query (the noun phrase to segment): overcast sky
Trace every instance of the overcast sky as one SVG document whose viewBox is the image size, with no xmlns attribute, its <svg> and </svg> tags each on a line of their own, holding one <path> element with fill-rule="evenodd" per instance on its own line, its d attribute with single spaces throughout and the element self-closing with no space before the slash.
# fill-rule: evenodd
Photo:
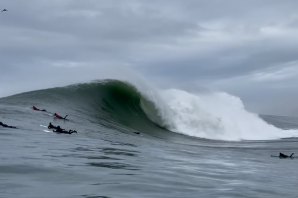
<svg viewBox="0 0 298 198">
<path fill-rule="evenodd" d="M 1 0 L 0 8 L 9 10 L 0 14 L 0 96 L 6 96 L 15 93 L 32 89 L 55 86 L 65 83 L 71 83 L 114 76 L 128 75 L 133 71 L 159 87 L 166 88 L 181 88 L 195 92 L 203 88 L 207 89 L 224 91 L 240 97 L 244 102 L 248 109 L 260 113 L 266 113 L 298 116 L 298 1 L 286 0 L 100 0 Z"/>
</svg>

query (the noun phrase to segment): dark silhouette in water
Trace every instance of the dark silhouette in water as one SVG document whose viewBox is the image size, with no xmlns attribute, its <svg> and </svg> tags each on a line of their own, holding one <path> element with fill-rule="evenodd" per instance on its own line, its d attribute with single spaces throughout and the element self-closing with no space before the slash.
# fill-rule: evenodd
<svg viewBox="0 0 298 198">
<path fill-rule="evenodd" d="M 58 127 L 56 126 L 55 126 L 50 122 L 48 126 L 48 129 L 56 129 Z"/>
<path fill-rule="evenodd" d="M 290 156 L 282 153 L 279 153 L 279 158 L 282 159 L 289 158 L 293 159 L 294 157 L 293 158 L 294 153 L 293 152 Z"/>
<path fill-rule="evenodd" d="M 56 126 L 58 127 L 54 130 L 53 131 L 53 132 L 60 133 L 68 134 L 77 133 L 77 131 L 76 130 L 72 130 L 66 131 L 68 130 L 63 129 L 59 126 Z"/>
<path fill-rule="evenodd" d="M 40 111 L 47 112 L 47 110 L 45 109 L 40 109 L 35 106 L 32 106 L 32 109 L 36 111 Z"/>
<path fill-rule="evenodd" d="M 14 126 L 10 126 L 6 124 L 5 124 L 2 122 L 0 122 L 0 126 L 7 128 L 16 128 L 14 129 L 18 128 Z"/>
<path fill-rule="evenodd" d="M 6 9 L 4 9 L 0 12 L 7 12 L 9 10 Z"/>
<path fill-rule="evenodd" d="M 50 122 L 48 126 L 49 129 L 54 129 L 53 132 L 57 133 L 61 133 L 68 134 L 77 133 L 77 131 L 75 130 L 70 130 L 68 131 L 62 128 L 58 125 L 59 126 L 55 126 Z"/>
<path fill-rule="evenodd" d="M 65 117 L 69 116 L 67 115 L 64 117 L 63 117 L 60 115 L 56 113 L 54 113 L 54 118 L 66 120 L 69 120 Z"/>
</svg>

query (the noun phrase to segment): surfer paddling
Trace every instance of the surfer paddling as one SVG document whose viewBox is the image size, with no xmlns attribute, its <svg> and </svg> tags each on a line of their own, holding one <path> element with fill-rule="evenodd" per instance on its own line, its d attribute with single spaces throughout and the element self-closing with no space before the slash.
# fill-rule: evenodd
<svg viewBox="0 0 298 198">
<path fill-rule="evenodd" d="M 59 126 L 55 126 L 50 122 L 48 126 L 48 129 L 53 129 L 53 132 L 57 133 L 61 133 L 68 134 L 77 133 L 77 131 L 75 130 L 70 130 L 68 131 L 62 128 L 58 125 Z"/>
<path fill-rule="evenodd" d="M 56 113 L 54 113 L 54 118 L 66 120 L 69 120 L 65 117 L 69 116 L 67 115 L 64 117 L 63 117 L 60 115 Z"/>
<path fill-rule="evenodd" d="M 282 159 L 291 158 L 292 159 L 295 157 L 293 156 L 294 154 L 293 152 L 290 156 L 282 153 L 279 153 L 279 158 Z"/>
<path fill-rule="evenodd" d="M 36 111 L 40 111 L 47 112 L 47 110 L 45 109 L 40 109 L 35 106 L 32 106 L 32 109 Z"/>
<path fill-rule="evenodd" d="M 295 157 L 294 158 L 294 153 L 293 153 L 290 155 L 285 154 L 280 152 L 279 155 L 275 156 L 277 155 L 271 155 L 271 157 L 277 157 L 281 159 L 294 159 Z"/>
<path fill-rule="evenodd" d="M 7 128 L 13 128 L 17 129 L 18 128 L 14 126 L 10 126 L 6 124 L 5 124 L 2 122 L 0 122 L 0 126 Z"/>
<path fill-rule="evenodd" d="M 55 130 L 52 131 L 56 133 L 61 133 L 68 134 L 77 133 L 77 131 L 76 130 L 72 130 L 66 131 L 68 130 L 63 129 L 59 126 L 57 126 Z"/>
</svg>

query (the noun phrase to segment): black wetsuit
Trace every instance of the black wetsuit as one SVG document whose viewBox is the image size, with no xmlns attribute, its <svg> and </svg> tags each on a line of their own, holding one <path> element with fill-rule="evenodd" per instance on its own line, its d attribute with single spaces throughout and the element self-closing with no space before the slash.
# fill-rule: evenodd
<svg viewBox="0 0 298 198">
<path fill-rule="evenodd" d="M 60 133 L 68 134 L 77 133 L 77 131 L 73 130 L 71 130 L 67 131 L 67 130 L 60 128 L 53 130 L 53 132 Z"/>
<path fill-rule="evenodd" d="M 279 154 L 279 158 L 295 158 L 293 157 L 294 153 L 293 153 L 289 156 L 285 154 L 281 153 Z"/>
<path fill-rule="evenodd" d="M 40 111 L 47 112 L 47 110 L 45 109 L 40 109 L 34 106 L 31 108 L 36 111 Z"/>
<path fill-rule="evenodd" d="M 48 129 L 57 129 L 57 126 L 55 126 L 50 122 L 48 126 Z"/>
<path fill-rule="evenodd" d="M 12 126 L 10 126 L 1 122 L 0 121 L 0 126 L 2 126 L 6 128 L 16 128 L 18 127 Z"/>
<path fill-rule="evenodd" d="M 68 130 L 63 129 L 59 126 L 56 126 L 52 125 L 51 121 L 48 126 L 49 129 L 54 129 L 53 132 L 57 133 L 61 133 L 68 134 L 77 133 L 77 131 L 76 130 L 72 130 L 66 131 Z"/>
</svg>

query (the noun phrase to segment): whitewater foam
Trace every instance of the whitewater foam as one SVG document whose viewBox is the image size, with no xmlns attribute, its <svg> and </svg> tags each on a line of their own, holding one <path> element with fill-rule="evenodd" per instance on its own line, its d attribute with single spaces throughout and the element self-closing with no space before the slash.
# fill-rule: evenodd
<svg viewBox="0 0 298 198">
<path fill-rule="evenodd" d="M 283 130 L 267 123 L 256 114 L 246 110 L 242 101 L 238 97 L 222 92 L 195 94 L 176 89 L 170 89 L 169 90 L 155 91 L 151 90 L 150 92 L 147 91 L 145 95 L 154 103 L 161 121 L 163 122 L 163 126 L 167 127 L 171 131 L 197 137 L 211 139 L 236 141 L 241 140 L 266 140 L 297 136 L 298 132 L 297 130 Z"/>
</svg>

